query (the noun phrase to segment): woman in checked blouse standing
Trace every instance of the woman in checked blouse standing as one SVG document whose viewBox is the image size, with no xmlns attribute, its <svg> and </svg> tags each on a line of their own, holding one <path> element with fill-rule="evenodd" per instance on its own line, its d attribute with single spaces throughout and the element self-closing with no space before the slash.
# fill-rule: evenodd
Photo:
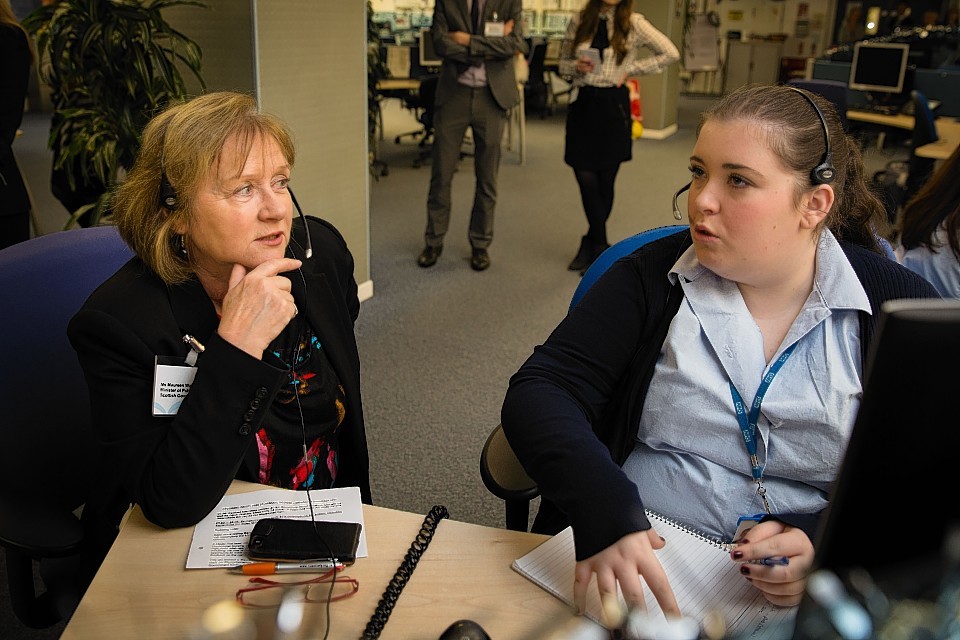
<svg viewBox="0 0 960 640">
<path fill-rule="evenodd" d="M 583 274 L 607 246 L 606 221 L 612 209 L 615 178 L 621 163 L 631 159 L 632 123 L 628 89 L 623 82 L 630 76 L 658 73 L 679 59 L 679 52 L 675 45 L 641 15 L 632 11 L 632 0 L 588 0 L 585 6 L 569 23 L 562 47 L 559 68 L 560 74 L 574 84 L 567 116 L 564 161 L 574 169 L 589 227 L 577 254 L 568 267 Z M 641 57 L 642 48 L 649 49 L 654 55 Z"/>
</svg>

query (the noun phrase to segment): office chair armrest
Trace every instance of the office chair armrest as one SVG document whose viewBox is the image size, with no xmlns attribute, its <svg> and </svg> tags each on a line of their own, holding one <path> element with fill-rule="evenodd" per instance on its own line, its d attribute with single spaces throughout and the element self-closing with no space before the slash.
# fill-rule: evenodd
<svg viewBox="0 0 960 640">
<path fill-rule="evenodd" d="M 79 520 L 71 511 L 49 501 L 8 495 L 0 495 L 0 546 L 9 547 L 23 552 L 33 557 L 56 557 L 68 555 L 76 551 L 83 537 L 83 530 Z"/>
<path fill-rule="evenodd" d="M 509 444 L 503 432 L 502 425 L 498 425 L 488 437 L 481 452 L 480 465 L 481 478 L 488 490 L 496 496 L 507 501 L 529 501 L 539 495 L 539 487 L 526 473 Z"/>
</svg>

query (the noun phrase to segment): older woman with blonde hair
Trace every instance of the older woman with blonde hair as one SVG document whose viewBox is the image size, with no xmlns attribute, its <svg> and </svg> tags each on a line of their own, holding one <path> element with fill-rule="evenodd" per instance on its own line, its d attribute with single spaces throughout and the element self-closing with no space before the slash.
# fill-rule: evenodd
<svg viewBox="0 0 960 640">
<path fill-rule="evenodd" d="M 341 235 L 330 223 L 310 216 L 294 222 L 295 203 L 290 187 L 295 155 L 293 136 L 282 121 L 259 110 L 252 96 L 218 91 L 170 107 L 147 124 L 137 161 L 111 200 L 118 230 L 137 255 L 93 293 L 69 325 L 69 336 L 85 372 L 102 450 L 98 481 L 82 516 L 96 546 L 90 550 L 94 567 L 111 542 L 122 515 L 132 502 L 139 505 L 148 519 L 164 528 L 194 525 L 217 504 L 234 478 L 294 489 L 359 486 L 363 501 L 370 503 L 369 466 L 360 389 L 360 364 L 353 328 L 359 309 L 352 257 Z"/>
</svg>

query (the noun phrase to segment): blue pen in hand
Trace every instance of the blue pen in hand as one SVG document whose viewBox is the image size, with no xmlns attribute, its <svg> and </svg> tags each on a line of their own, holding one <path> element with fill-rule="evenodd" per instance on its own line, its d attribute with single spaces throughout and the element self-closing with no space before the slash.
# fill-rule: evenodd
<svg viewBox="0 0 960 640">
<path fill-rule="evenodd" d="M 785 556 L 779 557 L 770 557 L 746 561 L 749 564 L 754 564 L 768 566 L 785 566 L 789 564 L 789 558 Z"/>
</svg>

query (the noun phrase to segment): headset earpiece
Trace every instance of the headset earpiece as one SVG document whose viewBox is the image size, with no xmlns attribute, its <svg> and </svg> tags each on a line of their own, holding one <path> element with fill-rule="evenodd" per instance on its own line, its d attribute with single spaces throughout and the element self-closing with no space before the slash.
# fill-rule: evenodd
<svg viewBox="0 0 960 640">
<path fill-rule="evenodd" d="M 787 85 L 788 88 L 800 94 L 815 110 L 821 123 L 823 129 L 825 144 L 825 152 L 818 165 L 811 170 L 810 178 L 813 184 L 818 185 L 823 184 L 827 184 L 833 181 L 836 175 L 836 171 L 832 163 L 832 156 L 829 131 L 825 118 L 821 110 L 814 100 L 807 92 L 796 87 Z"/>
<path fill-rule="evenodd" d="M 165 173 L 163 172 L 159 189 L 159 198 L 161 207 L 170 210 L 176 209 L 177 205 L 177 193 L 169 181 Z"/>
<path fill-rule="evenodd" d="M 305 257 L 308 259 L 312 257 L 313 253 L 312 244 L 308 222 L 292 190 L 288 184 L 288 191 L 291 197 L 291 199 L 296 210 L 304 225 L 306 239 L 305 244 Z"/>
<path fill-rule="evenodd" d="M 675 219 L 679 221 L 682 220 L 682 214 L 678 205 L 678 199 L 681 194 L 689 190 L 692 184 L 692 180 L 682 187 L 674 194 L 672 202 L 673 214 Z"/>
</svg>

